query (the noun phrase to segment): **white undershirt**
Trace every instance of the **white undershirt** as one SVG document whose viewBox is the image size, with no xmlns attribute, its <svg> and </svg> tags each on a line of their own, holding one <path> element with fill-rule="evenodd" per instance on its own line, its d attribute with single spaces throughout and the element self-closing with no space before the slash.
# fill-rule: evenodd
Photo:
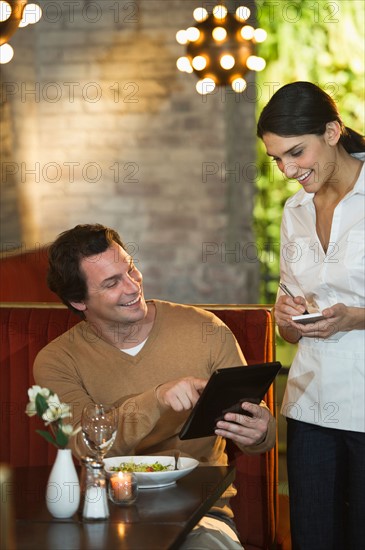
<svg viewBox="0 0 365 550">
<path fill-rule="evenodd" d="M 122 351 L 132 356 L 134 356 L 138 354 L 145 344 L 147 340 L 147 337 L 146 339 L 136 346 L 133 346 L 135 347 L 125 349 L 121 348 L 121 352 Z"/>
</svg>

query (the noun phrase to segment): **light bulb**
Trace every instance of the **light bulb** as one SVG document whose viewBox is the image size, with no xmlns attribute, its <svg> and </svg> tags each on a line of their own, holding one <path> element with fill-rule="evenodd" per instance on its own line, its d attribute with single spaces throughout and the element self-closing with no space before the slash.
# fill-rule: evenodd
<svg viewBox="0 0 365 550">
<path fill-rule="evenodd" d="M 194 10 L 193 15 L 194 19 L 198 22 L 202 22 L 206 20 L 208 17 L 208 11 L 203 7 L 199 7 Z"/>
<path fill-rule="evenodd" d="M 1 0 L 0 3 L 0 22 L 3 22 L 7 20 L 10 16 L 12 12 L 12 9 L 9 3 L 3 0 Z"/>
<path fill-rule="evenodd" d="M 208 94 L 213 92 L 216 86 L 215 81 L 211 78 L 205 78 L 203 79 L 198 81 L 196 85 L 196 89 L 199 94 L 204 95 Z"/>
<path fill-rule="evenodd" d="M 247 20 L 250 16 L 251 13 L 249 8 L 243 6 L 239 6 L 241 7 L 238 7 L 235 13 L 236 19 L 242 22 Z"/>
<path fill-rule="evenodd" d="M 249 56 L 247 59 L 246 64 L 249 70 L 260 71 L 264 69 L 266 65 L 266 61 L 262 58 L 257 56 Z"/>
<path fill-rule="evenodd" d="M 223 5 L 216 5 L 213 9 L 212 14 L 213 12 L 214 17 L 219 20 L 224 20 L 226 16 L 228 11 L 226 7 Z"/>
<path fill-rule="evenodd" d="M 254 32 L 254 38 L 257 43 L 260 43 L 265 41 L 267 37 L 267 33 L 264 29 L 260 28 L 256 28 Z"/>
<path fill-rule="evenodd" d="M 39 5 L 33 3 L 31 4 L 27 4 L 24 9 L 22 19 L 19 24 L 19 27 L 24 27 L 28 25 L 29 24 L 33 24 L 37 23 L 40 19 L 42 15 L 42 11 Z"/>
<path fill-rule="evenodd" d="M 191 42 L 194 42 L 198 40 L 200 36 L 200 30 L 195 27 L 189 27 L 186 31 L 188 40 Z"/>
<path fill-rule="evenodd" d="M 194 57 L 191 64 L 195 70 L 203 70 L 207 65 L 207 61 L 205 57 L 203 56 L 197 56 L 195 57 Z"/>
<path fill-rule="evenodd" d="M 253 27 L 248 25 L 245 25 L 241 30 L 241 36 L 246 40 L 250 40 L 254 37 L 254 33 L 255 31 Z"/>
<path fill-rule="evenodd" d="M 186 30 L 179 30 L 176 34 L 176 39 L 179 44 L 184 45 L 188 42 L 188 40 Z"/>
<path fill-rule="evenodd" d="M 5 64 L 7 63 L 13 58 L 14 52 L 13 48 L 7 43 L 5 43 L 0 46 L 0 64 Z"/>
<path fill-rule="evenodd" d="M 246 89 L 247 85 L 247 84 L 244 78 L 238 77 L 233 80 L 231 84 L 233 90 L 237 93 L 241 93 Z"/>
<path fill-rule="evenodd" d="M 176 63 L 178 70 L 180 70 L 182 72 L 186 72 L 190 73 L 194 71 L 193 70 L 191 66 L 190 61 L 188 57 L 183 56 L 183 57 L 178 58 L 177 62 Z"/>
<path fill-rule="evenodd" d="M 213 38 L 217 41 L 223 41 L 227 36 L 227 32 L 225 28 L 223 27 L 215 27 L 212 32 L 212 34 Z"/>
<path fill-rule="evenodd" d="M 233 56 L 229 54 L 226 54 L 222 56 L 220 60 L 220 64 L 223 69 L 228 70 L 232 68 L 235 64 L 235 60 Z"/>
</svg>

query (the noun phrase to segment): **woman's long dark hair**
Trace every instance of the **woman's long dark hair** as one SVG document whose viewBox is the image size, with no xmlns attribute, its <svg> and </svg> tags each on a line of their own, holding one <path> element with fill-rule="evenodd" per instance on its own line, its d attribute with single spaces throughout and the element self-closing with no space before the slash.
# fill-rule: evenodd
<svg viewBox="0 0 365 550">
<path fill-rule="evenodd" d="M 350 128 L 346 127 L 343 123 L 334 100 L 319 87 L 309 82 L 299 81 L 284 86 L 275 93 L 262 111 L 257 126 L 257 135 L 262 139 L 263 135 L 268 132 L 287 137 L 309 134 L 324 135 L 327 122 L 337 121 L 341 128 L 341 136 L 339 142 L 348 153 L 365 152 L 365 138 Z"/>
</svg>

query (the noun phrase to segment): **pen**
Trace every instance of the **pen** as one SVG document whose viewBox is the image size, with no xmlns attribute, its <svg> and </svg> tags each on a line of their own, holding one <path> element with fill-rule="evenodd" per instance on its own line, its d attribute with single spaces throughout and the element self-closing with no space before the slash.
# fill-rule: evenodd
<svg viewBox="0 0 365 550">
<path fill-rule="evenodd" d="M 291 291 L 290 291 L 286 285 L 280 282 L 279 281 L 279 286 L 283 291 L 284 293 L 293 298 L 295 298 L 295 297 Z M 304 314 L 309 314 L 309 313 L 306 308 L 306 311 L 305 309 Z"/>
</svg>

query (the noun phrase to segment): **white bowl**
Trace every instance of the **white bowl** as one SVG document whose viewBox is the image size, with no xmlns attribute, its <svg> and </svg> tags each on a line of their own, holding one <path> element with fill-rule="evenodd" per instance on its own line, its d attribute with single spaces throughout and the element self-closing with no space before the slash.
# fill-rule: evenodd
<svg viewBox="0 0 365 550">
<path fill-rule="evenodd" d="M 178 470 L 174 470 L 175 462 L 174 457 L 168 456 L 123 456 L 107 458 L 104 459 L 105 469 L 108 475 L 112 474 L 111 468 L 118 467 L 123 462 L 151 465 L 156 461 L 165 466 L 170 466 L 172 470 L 152 472 L 135 472 L 138 482 L 138 487 L 141 489 L 155 488 L 173 485 L 179 479 L 186 475 L 198 466 L 199 462 L 193 458 L 187 457 L 180 457 L 178 461 Z"/>
</svg>

